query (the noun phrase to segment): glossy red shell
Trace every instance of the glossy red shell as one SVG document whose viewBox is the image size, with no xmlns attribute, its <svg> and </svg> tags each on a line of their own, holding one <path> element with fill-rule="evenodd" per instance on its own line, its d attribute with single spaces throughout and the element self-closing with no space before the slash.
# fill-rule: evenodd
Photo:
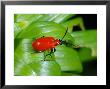
<svg viewBox="0 0 110 89">
<path fill-rule="evenodd" d="M 34 50 L 39 51 L 43 51 L 51 49 L 56 47 L 56 46 L 60 44 L 60 41 L 57 39 L 52 38 L 54 37 L 41 37 L 43 38 L 39 38 L 34 41 L 33 40 L 32 46 Z"/>
</svg>

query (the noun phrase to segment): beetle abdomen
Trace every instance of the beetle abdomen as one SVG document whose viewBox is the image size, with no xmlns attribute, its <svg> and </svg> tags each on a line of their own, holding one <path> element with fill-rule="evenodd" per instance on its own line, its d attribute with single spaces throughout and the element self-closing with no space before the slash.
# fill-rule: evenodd
<svg viewBox="0 0 110 89">
<path fill-rule="evenodd" d="M 34 41 L 32 44 L 33 49 L 37 51 L 44 51 L 50 49 L 55 48 L 54 41 L 56 40 L 52 37 L 43 37 L 45 38 L 40 38 Z"/>
</svg>

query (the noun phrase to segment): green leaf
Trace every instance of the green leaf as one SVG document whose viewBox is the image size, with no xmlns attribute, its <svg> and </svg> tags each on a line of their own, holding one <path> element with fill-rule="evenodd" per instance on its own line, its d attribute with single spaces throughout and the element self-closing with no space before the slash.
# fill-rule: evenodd
<svg viewBox="0 0 110 89">
<path fill-rule="evenodd" d="M 67 30 L 60 25 L 56 23 L 52 22 L 36 22 L 30 25 L 25 29 L 22 29 L 24 30 L 20 32 L 20 34 L 15 38 L 25 38 L 30 39 L 35 38 L 33 39 L 38 38 L 39 38 L 43 36 L 50 36 L 54 37 L 58 39 L 61 39 L 64 35 L 66 31 Z M 68 33 L 67 34 L 64 39 L 65 40 L 71 40 L 74 44 L 74 40 L 72 36 Z"/>
<path fill-rule="evenodd" d="M 14 38 L 16 38 L 16 37 L 22 30 L 24 28 L 28 25 L 25 21 L 21 22 L 14 23 Z"/>
<path fill-rule="evenodd" d="M 58 23 L 64 22 L 65 21 L 71 17 L 75 15 L 73 14 L 15 14 L 15 18 L 16 16 L 15 21 L 15 22 L 28 21 L 30 23 L 36 21 L 52 21 Z"/>
<path fill-rule="evenodd" d="M 55 53 L 56 60 L 61 67 L 61 70 L 64 71 L 74 71 L 80 73 L 78 72 L 82 72 L 82 68 L 83 70 L 82 65 L 77 52 L 74 50 L 70 48 L 63 45 L 60 46 L 57 46 L 56 49 L 57 51 Z"/>
<path fill-rule="evenodd" d="M 55 17 L 52 21 L 57 23 L 61 23 L 65 22 L 70 18 L 76 14 L 55 14 L 57 15 L 56 18 Z"/>
<path fill-rule="evenodd" d="M 39 18 L 38 21 L 51 21 L 55 19 L 59 14 L 42 14 L 42 18 Z"/>
<path fill-rule="evenodd" d="M 38 19 L 43 17 L 43 15 L 41 14 L 16 14 L 14 15 L 15 19 L 14 18 L 15 22 L 24 22 L 24 21 L 28 23 L 29 24 L 33 22 L 38 20 Z"/>
<path fill-rule="evenodd" d="M 61 71 L 60 67 L 57 63 L 56 61 L 40 61 L 42 62 L 34 63 L 36 62 L 31 63 L 31 67 L 35 70 L 33 71 L 36 71 L 38 76 L 40 75 L 41 76 L 60 76 L 61 75 Z"/>
<path fill-rule="evenodd" d="M 74 41 L 75 45 L 77 45 L 81 47 L 86 47 L 91 49 L 92 51 L 92 56 L 95 57 L 97 56 L 97 31 L 95 30 L 90 29 L 92 30 L 82 31 L 77 31 L 72 33 L 71 35 L 74 37 L 75 41 L 75 43 Z"/>
<path fill-rule="evenodd" d="M 62 76 L 81 76 L 79 74 L 72 72 L 62 72 Z"/>
<path fill-rule="evenodd" d="M 17 39 L 16 38 L 15 43 L 17 42 L 17 44 L 15 44 L 16 48 L 15 49 L 14 51 L 15 55 L 14 53 L 15 57 L 15 64 L 16 62 L 15 66 L 19 60 L 20 61 L 22 62 L 23 61 L 28 64 L 28 63 L 33 62 L 37 62 L 43 59 L 44 57 L 43 53 L 39 53 L 33 50 L 32 45 L 32 41 L 34 40 L 30 39 Z M 16 46 L 16 45 L 17 45 L 18 46 Z"/>
<path fill-rule="evenodd" d="M 76 14 L 15 14 L 14 17 L 15 22 L 19 22 L 26 21 L 29 23 L 31 23 L 35 21 L 52 21 L 57 23 L 61 23 L 64 22 Z"/>
<path fill-rule="evenodd" d="M 31 45 L 32 39 L 15 39 L 15 44 L 16 42 L 14 52 L 14 65 L 15 75 L 24 75 L 24 72 L 22 71 L 25 71 L 26 76 L 28 74 L 32 74 L 34 72 L 30 66 L 29 63 L 34 62 L 38 62 L 42 59 L 44 58 L 43 55 L 43 53 L 34 53 L 33 49 L 32 51 L 32 46 Z M 24 69 L 25 69 L 27 70 L 23 70 Z"/>
<path fill-rule="evenodd" d="M 74 26 L 79 26 L 83 32 L 84 30 L 85 32 L 85 28 L 84 23 L 82 17 L 76 17 L 78 18 L 71 19 L 65 22 L 61 23 L 62 26 L 66 28 L 68 28 L 68 29 L 71 34 L 74 30 L 74 28 L 73 30 Z"/>
<path fill-rule="evenodd" d="M 75 15 L 73 14 L 15 14 L 14 17 L 15 22 L 14 20 L 15 24 L 14 28 L 15 26 L 14 30 L 15 34 L 14 33 L 15 37 L 14 35 L 15 39 L 16 37 L 19 33 L 20 32 L 25 28 L 31 24 L 32 23 L 46 21 L 52 21 L 58 23 L 64 22 L 65 21 L 71 17 Z"/>
<path fill-rule="evenodd" d="M 24 61 L 20 62 L 17 61 L 17 64 L 19 64 L 15 66 L 14 71 L 14 75 L 17 76 L 31 76 L 38 75 L 34 72 L 36 71 L 32 71 L 34 70 L 30 67 L 30 65 L 23 62 Z"/>
<path fill-rule="evenodd" d="M 19 33 L 20 32 L 29 25 L 33 22 L 37 20 L 44 15 L 36 14 L 15 14 L 14 17 L 14 38 L 16 38 L 16 37 Z"/>
<path fill-rule="evenodd" d="M 92 50 L 90 48 L 82 47 L 84 48 L 80 48 L 78 52 L 79 56 L 81 61 L 84 62 L 95 60 L 97 59 L 93 57 L 92 54 Z"/>
</svg>

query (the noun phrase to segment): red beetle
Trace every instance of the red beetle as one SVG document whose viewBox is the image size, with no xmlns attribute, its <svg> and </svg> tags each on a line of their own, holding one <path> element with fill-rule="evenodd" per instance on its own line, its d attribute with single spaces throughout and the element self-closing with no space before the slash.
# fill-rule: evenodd
<svg viewBox="0 0 110 89">
<path fill-rule="evenodd" d="M 33 49 L 39 52 L 43 52 L 43 51 L 51 49 L 55 49 L 56 46 L 63 43 L 62 42 L 62 41 L 66 34 L 68 29 L 67 29 L 62 39 L 60 40 L 61 39 L 56 39 L 53 37 L 43 37 L 39 38 L 32 42 L 32 45 Z"/>
</svg>

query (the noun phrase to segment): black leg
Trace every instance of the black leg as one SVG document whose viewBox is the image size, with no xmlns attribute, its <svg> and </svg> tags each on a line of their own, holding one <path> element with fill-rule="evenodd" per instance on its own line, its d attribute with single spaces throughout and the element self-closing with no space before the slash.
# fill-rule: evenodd
<svg viewBox="0 0 110 89">
<path fill-rule="evenodd" d="M 51 54 L 53 53 L 53 49 L 50 50 L 52 51 L 48 54 L 46 56 L 50 55 L 52 58 Z"/>
<path fill-rule="evenodd" d="M 53 53 L 57 51 L 56 50 L 54 47 L 53 52 Z"/>
<path fill-rule="evenodd" d="M 43 60 L 44 62 L 46 58 L 45 51 L 44 53 L 44 60 Z"/>
<path fill-rule="evenodd" d="M 46 58 L 46 56 L 50 55 L 49 56 L 51 56 L 52 59 L 52 55 L 51 54 L 55 52 L 57 50 L 54 48 L 50 50 L 52 51 L 48 54 L 46 55 L 45 56 L 45 51 L 44 54 L 44 62 Z"/>
<path fill-rule="evenodd" d="M 49 54 L 52 58 L 51 54 L 52 50 L 50 53 L 46 55 L 44 51 L 44 60 L 42 61 L 47 61 L 46 58 Z"/>
</svg>

